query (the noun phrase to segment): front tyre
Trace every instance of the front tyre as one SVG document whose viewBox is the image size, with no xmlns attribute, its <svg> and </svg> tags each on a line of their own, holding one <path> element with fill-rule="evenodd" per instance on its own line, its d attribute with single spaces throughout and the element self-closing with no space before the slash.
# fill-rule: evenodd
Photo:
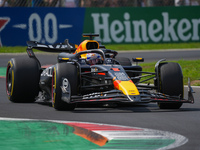
<svg viewBox="0 0 200 150">
<path fill-rule="evenodd" d="M 64 86 L 63 84 L 63 80 L 65 80 L 69 81 L 68 86 L 69 86 L 69 90 L 67 91 L 69 95 L 69 99 L 71 96 L 72 95 L 77 95 L 78 87 L 78 71 L 76 66 L 72 64 L 66 63 L 57 63 L 53 70 L 52 83 L 52 103 L 53 107 L 57 110 L 74 110 L 76 106 L 76 104 L 75 103 L 71 103 L 70 100 L 67 102 L 62 100 L 62 93 L 63 95 L 62 87 Z"/>
<path fill-rule="evenodd" d="M 164 63 L 160 64 L 159 68 L 160 80 L 160 87 L 159 92 L 172 96 L 180 96 L 181 100 L 183 97 L 183 77 L 182 70 L 179 64 L 177 63 L 171 62 L 167 62 L 169 63 Z M 159 102 L 158 105 L 160 109 L 179 109 L 182 105 L 183 104 L 178 102 L 176 103 L 163 103 Z"/>
<path fill-rule="evenodd" d="M 119 62 L 120 65 L 125 66 L 132 66 L 132 64 L 129 58 L 123 57 L 118 57 L 114 58 Z"/>
<path fill-rule="evenodd" d="M 6 92 L 9 100 L 13 102 L 33 102 L 37 99 L 34 98 L 38 95 L 39 89 L 39 75 L 40 77 L 39 65 L 37 61 L 35 59 L 31 58 L 12 58 L 8 63 L 7 67 L 6 78 Z"/>
</svg>

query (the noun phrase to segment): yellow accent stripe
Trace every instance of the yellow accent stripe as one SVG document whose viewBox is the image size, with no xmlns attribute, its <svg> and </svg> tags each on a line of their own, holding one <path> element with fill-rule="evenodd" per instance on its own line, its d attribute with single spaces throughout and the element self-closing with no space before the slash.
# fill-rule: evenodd
<svg viewBox="0 0 200 150">
<path fill-rule="evenodd" d="M 12 96 L 13 92 L 14 84 L 14 71 L 12 69 L 12 87 L 10 95 Z"/>
<path fill-rule="evenodd" d="M 55 83 L 54 84 L 56 90 L 56 70 L 54 66 L 54 81 Z"/>
<path fill-rule="evenodd" d="M 127 81 L 121 81 L 119 84 L 119 90 L 120 90 L 126 95 L 140 95 L 140 94 L 137 88 L 133 82 Z"/>
<path fill-rule="evenodd" d="M 69 60 L 69 58 L 62 58 L 62 60 Z"/>
<path fill-rule="evenodd" d="M 9 62 L 12 68 L 13 65 L 11 61 L 9 61 Z"/>
</svg>

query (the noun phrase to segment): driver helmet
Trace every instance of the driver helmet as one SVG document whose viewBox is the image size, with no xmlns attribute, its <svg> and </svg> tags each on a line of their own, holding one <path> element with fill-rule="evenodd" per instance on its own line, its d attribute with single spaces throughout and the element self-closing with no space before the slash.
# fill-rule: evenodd
<svg viewBox="0 0 200 150">
<path fill-rule="evenodd" d="M 101 58 L 100 54 L 92 53 L 87 53 L 86 58 L 86 62 L 90 65 L 94 65 L 98 63 L 101 59 Z"/>
</svg>

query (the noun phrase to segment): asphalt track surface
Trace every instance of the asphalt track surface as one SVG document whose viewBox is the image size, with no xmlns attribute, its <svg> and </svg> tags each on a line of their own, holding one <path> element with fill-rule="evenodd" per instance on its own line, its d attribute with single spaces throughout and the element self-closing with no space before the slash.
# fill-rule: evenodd
<svg viewBox="0 0 200 150">
<path fill-rule="evenodd" d="M 199 144 L 200 135 L 200 87 L 195 87 L 193 88 L 196 93 L 194 94 L 195 102 L 194 104 L 185 104 L 178 110 L 160 110 L 155 103 L 129 106 L 123 105 L 125 106 L 102 106 L 84 105 L 80 105 L 73 111 L 57 111 L 52 108 L 50 103 L 39 102 L 33 103 L 24 103 L 26 104 L 18 103 L 12 103 L 6 98 L 5 82 L 5 78 L 0 78 L 0 117 L 17 118 L 22 118 L 52 120 L 75 121 L 101 123 L 116 125 L 145 128 L 171 132 L 179 134 L 184 136 L 188 139 L 187 143 L 175 149 L 178 150 L 200 150 L 200 142 Z M 156 61 L 163 58 L 167 58 L 167 60 L 173 60 L 182 59 L 186 60 L 199 59 L 200 54 L 199 50 L 188 50 L 186 51 L 174 51 L 152 52 L 130 52 L 121 54 L 121 56 L 128 56 L 133 55 L 133 57 L 142 57 L 149 62 Z M 48 64 L 52 64 L 56 63 L 56 55 L 44 54 L 36 54 L 43 65 Z M 8 60 L 13 57 L 20 57 L 21 55 L 7 55 L 0 54 L 0 67 L 5 67 Z M 187 98 L 187 88 L 185 88 L 185 98 Z M 27 57 L 24 54 L 23 57 Z"/>
</svg>

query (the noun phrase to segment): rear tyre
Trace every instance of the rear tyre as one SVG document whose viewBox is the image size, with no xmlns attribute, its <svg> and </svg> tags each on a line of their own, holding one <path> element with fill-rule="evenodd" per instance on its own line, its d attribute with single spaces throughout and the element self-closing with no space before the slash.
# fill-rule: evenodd
<svg viewBox="0 0 200 150">
<path fill-rule="evenodd" d="M 172 96 L 181 96 L 182 99 L 183 97 L 183 77 L 182 70 L 179 64 L 178 63 L 168 62 L 169 63 L 164 63 L 160 64 L 159 68 L 160 78 L 160 87 L 159 92 Z M 179 109 L 182 105 L 182 103 L 163 103 L 159 102 L 158 105 L 160 109 Z"/>
<path fill-rule="evenodd" d="M 132 64 L 129 58 L 123 57 L 117 57 L 114 59 L 118 61 L 120 65 L 125 66 L 132 66 Z"/>
<path fill-rule="evenodd" d="M 64 101 L 61 99 L 62 95 L 62 90 L 61 88 L 63 83 L 63 79 L 67 79 L 69 82 L 70 89 L 69 91 L 70 97 L 73 95 L 77 95 L 78 87 L 78 71 L 76 66 L 72 64 L 64 63 L 57 63 L 53 70 L 52 83 L 52 103 L 53 107 L 57 110 L 74 110 L 76 106 L 76 104 L 74 103 L 68 103 Z"/>
<path fill-rule="evenodd" d="M 8 99 L 13 102 L 33 102 L 37 99 L 34 98 L 38 95 L 39 91 L 39 79 L 40 77 L 39 66 L 38 62 L 34 59 L 30 58 L 12 58 L 8 63 L 7 67 L 6 78 L 6 88 Z"/>
</svg>

